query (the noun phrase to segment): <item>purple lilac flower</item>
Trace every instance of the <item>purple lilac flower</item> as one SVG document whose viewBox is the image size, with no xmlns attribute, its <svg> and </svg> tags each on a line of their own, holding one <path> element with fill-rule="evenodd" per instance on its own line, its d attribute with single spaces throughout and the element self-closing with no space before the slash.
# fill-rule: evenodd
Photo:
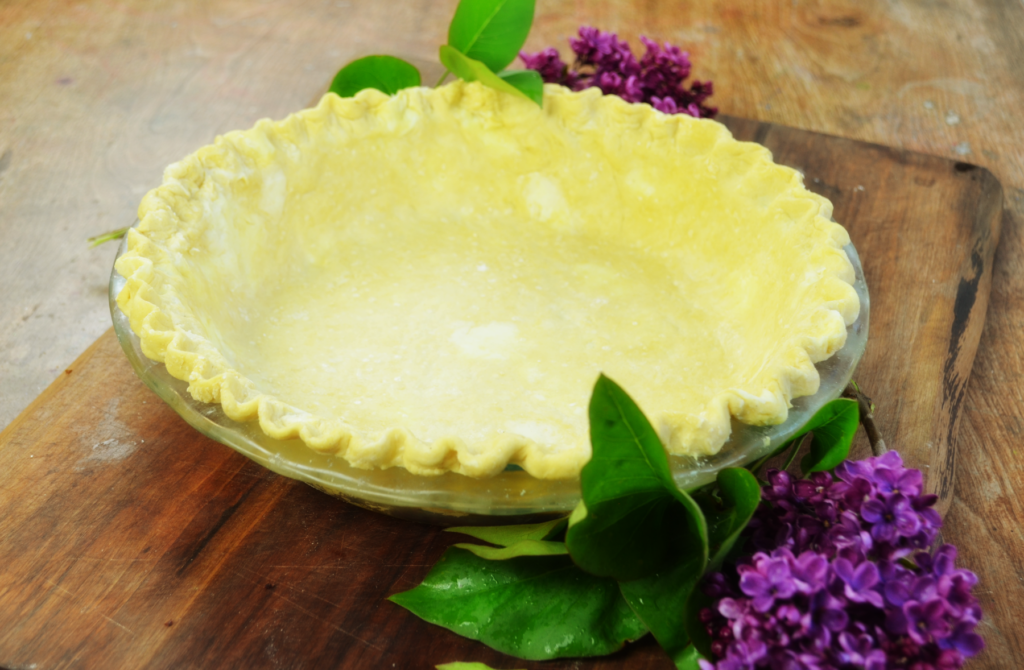
<svg viewBox="0 0 1024 670">
<path fill-rule="evenodd" d="M 538 71 L 544 81 L 559 83 L 577 91 L 578 78 L 576 74 L 569 71 L 568 65 L 563 62 L 557 50 L 553 48 L 548 48 L 535 54 L 519 53 L 524 63 L 526 68 Z"/>
<path fill-rule="evenodd" d="M 865 561 L 856 566 L 849 560 L 837 557 L 833 562 L 832 567 L 834 572 L 843 582 L 843 594 L 848 601 L 862 603 L 867 602 L 877 607 L 883 607 L 883 595 L 873 588 L 880 582 L 878 566 L 869 561 Z"/>
<path fill-rule="evenodd" d="M 930 546 L 934 541 L 942 520 L 932 507 L 937 499 L 934 495 L 922 495 L 920 471 L 904 468 L 897 452 L 891 451 L 884 455 L 857 462 L 846 461 L 835 468 L 836 480 L 825 473 L 815 473 L 805 480 L 795 479 L 786 472 L 771 470 L 767 474 L 769 484 L 764 491 L 764 500 L 771 504 L 761 506 L 750 525 L 753 545 L 756 549 L 769 550 L 784 544 L 798 553 L 811 548 L 832 558 L 841 549 L 856 549 L 874 558 L 899 559 Z"/>
<path fill-rule="evenodd" d="M 703 670 L 749 670 L 758 668 L 851 669 L 956 669 L 982 650 L 985 642 L 974 632 L 982 614 L 976 598 L 970 593 L 978 578 L 971 571 L 955 568 L 956 548 L 947 544 L 933 551 L 914 551 L 932 545 L 942 521 L 932 508 L 936 497 L 923 495 L 921 472 L 904 468 L 898 453 L 839 465 L 835 479 L 822 472 L 801 481 L 784 472 L 770 471 L 761 495 L 764 501 L 751 524 L 749 539 L 756 553 L 705 579 L 703 591 L 714 603 L 700 614 L 712 642 L 710 659 L 699 662 Z"/>
<path fill-rule="evenodd" d="M 789 563 L 784 557 L 776 559 L 761 554 L 756 557 L 753 565 L 739 565 L 740 577 L 740 586 L 744 593 L 753 597 L 752 604 L 755 610 L 759 612 L 765 612 L 772 608 L 776 598 L 784 600 L 792 597 L 797 591 L 796 581 L 792 577 Z"/>
<path fill-rule="evenodd" d="M 921 526 L 920 517 L 912 507 L 911 503 L 902 493 L 896 493 L 883 498 L 872 499 L 864 503 L 861 510 L 861 515 L 864 520 L 872 524 L 871 531 L 873 538 L 879 541 L 890 542 L 896 541 L 900 538 L 908 538 L 916 536 Z"/>
<path fill-rule="evenodd" d="M 692 68 L 688 53 L 668 44 L 660 45 L 655 41 L 642 36 L 641 40 L 647 50 L 638 61 L 627 42 L 619 39 L 617 34 L 604 32 L 592 27 L 583 26 L 579 30 L 579 38 L 570 38 L 570 45 L 576 59 L 570 68 L 553 47 L 534 54 L 521 52 L 520 57 L 527 68 L 538 71 L 545 82 L 559 84 L 576 91 L 591 87 L 599 87 L 603 93 L 617 95 L 629 102 L 646 102 L 665 114 L 683 113 L 698 118 L 714 118 L 718 109 L 704 104 L 713 93 L 713 83 L 694 80 L 688 87 L 684 83 Z"/>
<path fill-rule="evenodd" d="M 884 670 L 887 662 L 885 652 L 875 647 L 874 640 L 870 635 L 864 634 L 856 636 L 842 631 L 838 638 L 840 650 L 835 653 L 835 660 L 840 664 L 862 667 L 866 670 Z"/>
</svg>

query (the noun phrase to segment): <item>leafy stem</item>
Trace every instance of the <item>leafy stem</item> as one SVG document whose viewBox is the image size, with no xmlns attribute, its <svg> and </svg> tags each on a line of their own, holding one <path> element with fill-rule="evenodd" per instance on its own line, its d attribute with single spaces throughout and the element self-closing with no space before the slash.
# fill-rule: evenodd
<svg viewBox="0 0 1024 670">
<path fill-rule="evenodd" d="M 864 428 L 870 444 L 873 455 L 877 457 L 882 455 L 889 451 L 875 423 L 873 413 L 875 406 L 871 399 L 861 391 L 856 382 L 851 381 L 843 392 L 841 397 L 857 400 L 861 424 Z"/>
<path fill-rule="evenodd" d="M 466 81 L 477 81 L 486 86 L 507 93 L 524 97 L 542 105 L 543 80 L 535 70 L 503 71 L 513 61 L 525 42 L 533 19 L 536 0 L 460 0 L 449 28 L 447 43 L 441 46 L 439 57 L 445 69 L 433 88 L 441 87 L 451 73 Z M 390 96 L 403 89 L 421 85 L 420 73 L 412 64 L 392 56 L 374 55 L 353 61 L 340 70 L 333 81 L 330 90 L 342 97 L 350 97 L 367 88 L 377 89 Z"/>
<path fill-rule="evenodd" d="M 580 475 L 582 500 L 570 517 L 530 525 L 449 529 L 496 546 L 461 543 L 449 549 L 420 586 L 390 598 L 422 618 L 520 658 L 538 659 L 607 654 L 649 631 L 679 669 L 697 670 L 699 660 L 712 655 L 712 643 L 700 613 L 712 603 L 699 587 L 703 577 L 747 552 L 744 532 L 761 503 L 761 485 L 749 469 L 724 468 L 713 483 L 686 493 L 675 485 L 665 449 L 652 425 L 629 395 L 611 379 L 601 375 L 595 384 L 588 409 L 592 455 Z M 847 457 L 858 422 L 858 401 L 841 397 L 826 404 L 781 447 L 758 464 L 784 453 L 791 465 L 804 441 L 811 443 L 800 465 L 805 473 L 830 471 Z"/>
</svg>

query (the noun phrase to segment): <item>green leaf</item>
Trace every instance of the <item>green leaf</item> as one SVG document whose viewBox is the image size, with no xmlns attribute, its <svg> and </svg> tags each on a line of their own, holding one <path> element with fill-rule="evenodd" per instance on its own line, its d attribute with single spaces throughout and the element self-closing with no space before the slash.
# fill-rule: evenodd
<svg viewBox="0 0 1024 670">
<path fill-rule="evenodd" d="M 442 63 L 447 69 L 466 81 L 478 81 L 487 86 L 503 92 L 531 99 L 527 94 L 492 72 L 484 63 L 467 57 L 456 49 L 447 45 L 441 45 L 439 52 L 439 56 Z"/>
<path fill-rule="evenodd" d="M 839 398 L 823 406 L 801 430 L 801 435 L 813 431 L 813 436 L 810 451 L 801 461 L 801 469 L 805 474 L 831 470 L 847 458 L 859 421 L 859 414 L 857 400 Z"/>
<path fill-rule="evenodd" d="M 425 620 L 481 642 L 501 652 L 532 661 L 565 657 L 607 655 L 646 633 L 646 629 L 623 599 L 615 581 L 590 575 L 577 568 L 567 556 L 525 557 L 495 562 L 482 559 L 463 549 L 449 548 L 421 585 L 411 590 L 391 596 L 391 600 Z"/>
<path fill-rule="evenodd" d="M 594 388 L 589 408 L 592 456 L 581 472 L 582 505 L 571 516 L 566 542 L 574 561 L 585 570 L 599 576 L 609 576 L 621 581 L 641 578 L 674 565 L 696 554 L 701 572 L 707 559 L 707 529 L 701 510 L 689 495 L 677 488 L 671 476 L 666 453 L 652 426 L 630 397 L 613 381 L 601 374 Z"/>
<path fill-rule="evenodd" d="M 755 476 L 746 469 L 740 468 L 727 468 L 720 471 L 717 476 L 717 488 L 719 498 L 714 506 L 701 506 L 708 523 L 709 545 L 711 554 L 706 571 L 718 571 L 720 567 L 755 512 L 761 500 L 761 489 Z"/>
<path fill-rule="evenodd" d="M 708 596 L 699 588 L 694 588 L 684 606 L 683 626 L 690 638 L 691 644 L 702 654 L 707 657 L 712 656 L 711 645 L 713 641 L 700 617 L 701 610 L 710 607 L 714 604 L 713 599 Z"/>
<path fill-rule="evenodd" d="M 506 560 L 522 556 L 540 556 L 563 555 L 567 554 L 568 550 L 563 542 L 552 542 L 536 540 L 524 540 L 505 547 L 491 547 L 487 546 L 461 543 L 454 546 L 470 551 L 479 557 L 488 560 Z"/>
<path fill-rule="evenodd" d="M 478 662 L 452 662 L 434 666 L 438 670 L 496 670 L 485 664 Z"/>
<path fill-rule="evenodd" d="M 662 569 L 670 564 L 677 544 L 672 537 L 675 527 L 681 521 L 685 524 L 672 497 L 658 491 L 647 494 L 633 494 L 622 498 L 593 503 L 587 506 L 587 517 L 568 529 L 566 544 L 574 560 L 581 568 L 595 575 L 612 577 L 618 580 L 636 579 Z"/>
<path fill-rule="evenodd" d="M 401 59 L 385 55 L 374 55 L 352 61 L 335 75 L 329 90 L 342 97 L 350 97 L 362 90 L 372 88 L 391 95 L 405 88 L 419 86 L 421 82 L 420 74 L 416 67 Z"/>
<path fill-rule="evenodd" d="M 448 44 L 470 58 L 480 61 L 493 72 L 497 72 L 508 66 L 515 58 L 525 42 L 533 20 L 535 0 L 460 0 L 449 28 Z"/>
<path fill-rule="evenodd" d="M 699 660 L 706 659 L 693 645 L 689 645 L 680 653 L 672 658 L 678 670 L 700 670 Z"/>
<path fill-rule="evenodd" d="M 498 73 L 498 77 L 502 79 L 516 88 L 521 92 L 541 107 L 543 103 L 543 80 L 539 72 L 532 70 L 520 70 L 516 71 L 509 71 Z"/>
<path fill-rule="evenodd" d="M 535 524 L 496 526 L 487 526 L 453 527 L 445 529 L 446 531 L 468 535 L 487 542 L 504 547 L 508 547 L 525 540 L 551 540 L 556 538 L 568 523 L 567 516 L 549 521 Z"/>
<path fill-rule="evenodd" d="M 691 552 L 669 569 L 641 579 L 619 582 L 620 590 L 632 609 L 650 630 L 662 648 L 673 658 L 682 652 L 690 642 L 684 623 L 685 611 L 683 606 L 703 576 L 704 570 L 703 557 L 697 552 Z"/>
</svg>

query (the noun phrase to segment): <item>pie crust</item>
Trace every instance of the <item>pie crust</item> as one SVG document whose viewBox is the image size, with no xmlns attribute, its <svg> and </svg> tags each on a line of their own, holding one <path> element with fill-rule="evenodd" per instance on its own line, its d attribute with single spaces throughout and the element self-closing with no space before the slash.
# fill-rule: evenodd
<svg viewBox="0 0 1024 670">
<path fill-rule="evenodd" d="M 195 399 L 219 404 L 234 421 L 258 420 L 263 431 L 276 439 L 299 438 L 313 450 L 340 455 L 357 468 L 404 467 L 423 476 L 453 471 L 476 477 L 492 476 L 514 463 L 538 478 L 575 478 L 590 455 L 586 408 L 593 383 L 602 371 L 632 393 L 673 454 L 715 454 L 729 438 L 732 417 L 754 426 L 784 422 L 792 398 L 815 393 L 820 379 L 814 365 L 842 347 L 859 308 L 845 229 L 831 221 L 831 202 L 804 189 L 799 172 L 776 164 L 761 145 L 737 141 L 717 122 L 664 114 L 591 89 L 576 93 L 547 84 L 542 106 L 473 83 L 456 82 L 437 89 L 411 88 L 389 97 L 370 89 L 346 100 L 327 93 L 315 108 L 226 135 L 166 169 L 163 184 L 146 195 L 116 268 L 127 280 L 117 300 L 148 356 L 184 382 Z"/>
</svg>

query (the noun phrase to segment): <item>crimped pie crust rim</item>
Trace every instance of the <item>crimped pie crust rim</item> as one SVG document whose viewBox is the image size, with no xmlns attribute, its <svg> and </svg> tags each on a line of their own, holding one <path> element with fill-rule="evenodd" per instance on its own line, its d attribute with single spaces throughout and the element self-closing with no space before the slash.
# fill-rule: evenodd
<svg viewBox="0 0 1024 670">
<path fill-rule="evenodd" d="M 435 475 L 449 470 L 476 477 L 492 476 L 514 463 L 539 478 L 576 477 L 590 453 L 550 454 L 527 438 L 512 436 L 490 452 L 480 453 L 457 438 L 442 439 L 428 445 L 401 428 L 390 429 L 375 442 L 361 442 L 339 422 L 312 415 L 257 390 L 253 382 L 232 368 L 212 343 L 190 326 L 194 322 L 180 304 L 159 295 L 153 284 L 158 245 L 148 236 L 173 235 L 184 224 L 176 207 L 193 195 L 201 182 L 204 159 L 226 147 L 250 149 L 286 125 L 316 126 L 337 118 L 353 122 L 370 117 L 379 125 L 398 126 L 407 107 L 421 108 L 430 104 L 469 105 L 475 114 L 495 114 L 504 106 L 528 104 L 475 84 L 454 83 L 440 89 L 408 89 L 391 98 L 372 90 L 344 100 L 327 93 L 316 107 L 294 114 L 280 122 L 260 121 L 252 130 L 231 132 L 167 169 L 163 185 L 149 193 L 140 208 L 140 229 L 129 231 L 128 252 L 118 260 L 117 269 L 127 280 L 117 302 L 141 340 L 142 351 L 151 359 L 164 363 L 173 377 L 189 382 L 189 391 L 197 400 L 220 403 L 227 417 L 242 422 L 257 419 L 264 433 L 277 439 L 300 439 L 313 450 L 340 455 L 355 467 L 374 468 L 401 466 L 416 474 Z M 808 328 L 798 342 L 792 343 L 776 360 L 789 358 L 797 364 L 779 367 L 774 384 L 755 393 L 727 389 L 709 401 L 705 430 L 727 436 L 732 417 L 774 411 L 778 421 L 784 420 L 791 398 L 816 392 L 819 375 L 813 365 L 844 345 L 847 327 L 857 316 L 859 302 L 854 291 L 852 266 L 847 263 L 830 277 L 850 288 L 843 298 L 821 306 L 826 318 L 819 318 L 817 333 Z M 721 150 L 734 151 L 742 144 L 753 165 L 791 172 L 790 188 L 778 196 L 816 205 L 807 213 L 811 225 L 828 230 L 829 244 L 840 252 L 849 239 L 844 229 L 831 221 L 831 203 L 803 188 L 799 172 L 773 164 L 768 151 L 753 144 L 736 142 L 719 123 L 682 116 L 667 117 L 644 105 L 631 105 L 613 96 L 601 96 L 593 89 L 578 94 L 548 85 L 543 114 L 590 114 L 598 107 L 611 107 L 626 122 L 659 125 L 692 123 L 713 124 L 720 129 L 709 154 Z"/>
</svg>

